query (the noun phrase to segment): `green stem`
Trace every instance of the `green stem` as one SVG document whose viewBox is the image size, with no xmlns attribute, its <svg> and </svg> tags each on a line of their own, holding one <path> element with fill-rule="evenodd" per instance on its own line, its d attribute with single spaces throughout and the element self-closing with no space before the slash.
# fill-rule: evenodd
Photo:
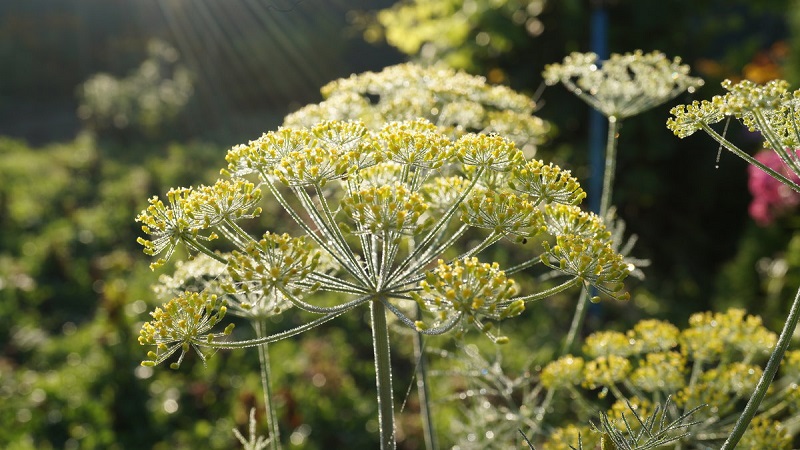
<svg viewBox="0 0 800 450">
<path fill-rule="evenodd" d="M 561 284 L 537 293 L 525 296 L 516 297 L 511 300 L 515 302 L 521 300 L 527 303 L 540 300 L 546 298 L 583 283 L 580 277 L 575 277 Z M 505 302 L 506 304 L 511 302 Z"/>
<path fill-rule="evenodd" d="M 763 373 L 755 389 L 742 414 L 737 421 L 730 435 L 723 445 L 720 450 L 731 450 L 735 448 L 737 444 L 744 434 L 748 426 L 756 414 L 778 369 L 782 359 L 789 345 L 800 316 L 800 289 L 799 289 L 793 302 L 785 323 L 775 347 L 767 363 Z"/>
<path fill-rule="evenodd" d="M 271 450 L 280 450 L 280 436 L 277 416 L 273 400 L 273 396 L 271 388 L 271 375 L 268 342 L 258 346 L 261 376 L 262 390 L 264 397 L 264 404 L 266 417 L 270 435 L 270 446 Z M 265 331 L 264 323 L 257 321 L 253 324 L 258 338 L 264 337 Z"/>
<path fill-rule="evenodd" d="M 605 220 L 605 217 L 611 204 L 616 165 L 616 154 L 618 126 L 618 120 L 613 115 L 608 118 L 608 128 L 607 141 L 605 155 L 605 164 L 602 194 L 600 208 L 598 215 Z"/>
<path fill-rule="evenodd" d="M 571 352 L 572 348 L 585 319 L 586 314 L 588 310 L 588 306 L 589 302 L 587 289 L 582 289 L 569 331 L 561 350 L 560 354 L 565 355 Z"/>
<path fill-rule="evenodd" d="M 424 347 L 423 337 L 422 333 L 414 332 L 413 337 L 414 355 L 418 362 L 417 367 L 417 391 L 420 404 L 420 414 L 422 421 L 422 427 L 425 445 L 425 448 L 429 450 L 436 450 L 438 446 L 434 430 L 433 417 L 431 413 L 429 386 L 427 374 L 427 368 Z M 421 310 L 417 306 L 417 320 L 421 319 Z"/>
<path fill-rule="evenodd" d="M 213 341 L 209 342 L 206 338 L 193 338 L 190 343 L 200 347 L 222 349 L 234 349 L 254 347 L 267 343 L 276 342 L 302 333 L 325 323 L 343 314 L 346 310 L 328 314 L 322 317 L 283 332 L 268 336 L 244 341 L 227 342 L 221 341 Z"/>
<path fill-rule="evenodd" d="M 374 356 L 378 396 L 380 439 L 380 450 L 394 450 L 396 447 L 394 427 L 394 411 L 389 337 L 385 305 L 379 300 L 373 300 L 370 304 L 370 311 L 372 324 Z"/>
<path fill-rule="evenodd" d="M 777 180 L 791 189 L 796 192 L 800 192 L 800 186 L 773 169 L 751 156 L 717 133 L 715 130 L 705 123 L 701 123 L 702 129 L 710 136 L 720 144 L 733 153 L 743 159 L 748 163 L 757 167 Z"/>
</svg>

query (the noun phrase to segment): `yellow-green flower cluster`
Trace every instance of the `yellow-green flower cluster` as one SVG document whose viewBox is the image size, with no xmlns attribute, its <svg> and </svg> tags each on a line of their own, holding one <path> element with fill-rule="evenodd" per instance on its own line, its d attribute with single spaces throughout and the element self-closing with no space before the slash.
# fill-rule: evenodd
<svg viewBox="0 0 800 450">
<path fill-rule="evenodd" d="M 292 237 L 287 234 L 278 234 L 267 232 L 259 242 L 251 242 L 247 247 L 244 252 L 234 251 L 228 263 L 228 271 L 236 291 L 272 293 L 276 291 L 294 296 L 301 295 L 302 289 L 302 283 L 317 267 L 320 257 L 320 252 L 314 249 L 312 244 L 306 242 L 306 237 Z"/>
<path fill-rule="evenodd" d="M 586 338 L 583 348 L 583 352 L 588 356 L 593 357 L 616 355 L 626 357 L 636 353 L 635 341 L 623 333 L 615 331 L 600 331 L 594 333 Z"/>
<path fill-rule="evenodd" d="M 584 369 L 584 375 L 583 386 L 592 389 L 611 386 L 626 379 L 629 375 L 632 369 L 631 363 L 627 358 L 616 355 L 611 355 L 607 356 L 602 356 L 586 362 Z"/>
<path fill-rule="evenodd" d="M 675 395 L 675 401 L 677 405 L 687 408 L 692 408 L 703 405 L 710 406 L 698 413 L 705 417 L 722 416 L 732 413 L 736 405 L 736 401 L 748 398 L 752 393 L 762 373 L 760 367 L 754 365 L 739 363 L 732 363 L 711 368 L 705 371 L 693 385 L 685 387 Z"/>
<path fill-rule="evenodd" d="M 630 380 L 633 385 L 645 392 L 664 392 L 669 393 L 676 392 L 686 385 L 686 361 L 684 355 L 678 352 L 672 351 L 667 352 L 647 353 L 644 356 L 644 361 L 641 361 L 638 366 L 631 375 Z"/>
<path fill-rule="evenodd" d="M 496 172 L 506 172 L 524 162 L 524 156 L 514 143 L 498 135 L 472 134 L 467 134 L 458 139 L 455 145 L 455 155 L 458 160 L 465 165 Z"/>
<path fill-rule="evenodd" d="M 524 311 L 524 302 L 513 300 L 519 289 L 513 279 L 508 279 L 497 263 L 492 264 L 482 263 L 475 257 L 448 264 L 440 260 L 437 267 L 427 274 L 427 279 L 420 282 L 421 292 L 411 294 L 423 310 L 434 312 L 438 315 L 438 324 L 446 322 L 453 314 L 460 314 L 465 316 L 476 324 L 483 331 L 488 333 L 490 327 L 481 323 L 482 318 L 500 320 L 518 315 Z M 424 329 L 428 325 L 418 321 L 417 326 Z"/>
<path fill-rule="evenodd" d="M 796 105 L 800 95 L 800 90 L 792 92 L 785 80 L 773 80 L 761 85 L 748 80 L 743 80 L 735 83 L 730 80 L 724 80 L 721 86 L 729 92 L 715 96 L 710 100 L 695 101 L 688 105 L 678 105 L 670 111 L 672 116 L 667 122 L 667 126 L 677 137 L 684 138 L 703 128 L 713 135 L 715 131 L 708 129 L 709 125 L 719 122 L 726 116 L 734 116 L 752 131 L 760 131 L 765 138 L 765 147 L 772 148 L 785 156 L 782 151 L 784 147 L 793 148 L 800 146 L 800 138 L 796 125 L 800 117 Z"/>
<path fill-rule="evenodd" d="M 457 137 L 468 132 L 499 133 L 510 138 L 527 153 L 532 153 L 546 138 L 550 131 L 550 125 L 532 114 L 536 107 L 533 100 L 506 87 L 489 85 L 484 78 L 440 66 L 428 67 L 409 63 L 388 67 L 380 72 L 367 72 L 331 82 L 321 89 L 324 99 L 321 103 L 309 105 L 286 117 L 284 125 L 293 128 L 309 127 L 321 121 L 332 120 L 361 120 L 371 129 L 380 129 L 386 122 L 412 120 L 423 117 L 449 136 Z"/>
<path fill-rule="evenodd" d="M 544 241 L 545 252 L 541 257 L 542 263 L 551 268 L 580 278 L 586 283 L 593 285 L 601 292 L 611 297 L 623 300 L 629 298 L 629 294 L 624 291 L 623 281 L 629 273 L 629 267 L 624 261 L 622 256 L 614 251 L 608 243 L 574 235 L 561 235 L 556 237 L 556 245 L 552 246 Z"/>
<path fill-rule="evenodd" d="M 451 157 L 453 149 L 450 140 L 445 136 L 429 121 L 421 119 L 411 121 L 390 123 L 381 130 L 379 138 L 384 145 L 386 158 L 390 160 L 410 167 L 426 169 L 436 169 L 440 167 Z"/>
<path fill-rule="evenodd" d="M 551 163 L 547 164 L 540 160 L 529 160 L 525 165 L 514 167 L 512 171 L 513 177 L 508 186 L 513 190 L 529 195 L 536 204 L 549 203 L 555 203 L 571 205 L 579 204 L 586 196 L 577 179 L 571 175 L 570 171 L 563 170 Z"/>
<path fill-rule="evenodd" d="M 718 446 L 730 431 L 742 405 L 752 394 L 763 373 L 761 366 L 775 342 L 775 335 L 765 329 L 759 317 L 746 315 L 742 309 L 732 309 L 724 313 L 701 313 L 691 316 L 687 329 L 681 330 L 666 321 L 643 320 L 626 332 L 602 331 L 588 336 L 583 347 L 583 356 L 566 355 L 546 365 L 540 372 L 539 381 L 547 389 L 568 392 L 570 400 L 584 413 L 591 414 L 605 407 L 597 404 L 597 398 L 604 399 L 610 392 L 617 402 L 606 415 L 618 430 L 624 430 L 621 414 L 626 414 L 628 424 L 637 429 L 640 424 L 631 414 L 625 402 L 645 407 L 638 413 L 641 417 L 652 415 L 650 405 L 658 404 L 671 395 L 671 415 L 680 410 L 684 412 L 697 408 L 688 419 L 696 422 L 692 429 L 680 428 L 673 437 L 688 431 L 682 438 L 685 443 L 697 442 L 702 447 Z M 800 351 L 790 351 L 786 355 L 780 378 L 775 381 L 765 400 L 770 407 L 759 413 L 758 420 L 769 425 L 758 426 L 753 438 L 762 439 L 768 428 L 778 437 L 775 447 L 763 443 L 753 448 L 789 448 L 783 445 L 797 432 L 788 423 L 800 408 L 800 391 L 795 380 L 800 370 Z M 750 337 L 755 342 L 745 343 Z"/>
<path fill-rule="evenodd" d="M 540 375 L 540 382 L 549 389 L 569 388 L 581 384 L 584 379 L 584 368 L 585 362 L 583 358 L 570 355 L 566 355 L 550 363 L 543 368 Z"/>
<path fill-rule="evenodd" d="M 611 234 L 606 227 L 598 215 L 590 212 L 583 211 L 580 207 L 572 205 L 556 204 L 549 204 L 544 207 L 547 231 L 553 235 L 574 235 L 599 241 L 607 241 L 611 238 Z"/>
<path fill-rule="evenodd" d="M 701 79 L 689 76 L 689 67 L 681 63 L 680 58 L 669 59 L 663 54 L 659 52 L 644 53 L 638 50 L 632 53 L 612 54 L 607 61 L 598 61 L 598 56 L 593 53 L 573 53 L 564 58 L 563 63 L 546 65 L 543 75 L 546 83 L 552 85 L 561 82 L 571 91 L 609 118 L 622 119 L 636 115 L 670 100 L 685 91 L 692 92 L 704 83 Z"/>
<path fill-rule="evenodd" d="M 219 180 L 212 186 L 200 186 L 192 191 L 184 204 L 185 213 L 196 223 L 196 228 L 205 229 L 214 226 L 224 221 L 237 221 L 241 219 L 251 219 L 257 217 L 261 212 L 261 208 L 257 206 L 262 198 L 261 190 L 256 188 L 254 184 L 240 179 L 231 181 Z"/>
<path fill-rule="evenodd" d="M 777 421 L 770 420 L 761 416 L 757 416 L 750 424 L 738 445 L 741 449 L 778 450 L 789 450 L 793 448 L 793 440 L 791 435 L 789 434 L 787 426 Z"/>
<path fill-rule="evenodd" d="M 744 310 L 734 308 L 724 313 L 698 313 L 691 316 L 689 321 L 690 327 L 681 333 L 680 340 L 683 351 L 689 358 L 704 361 L 715 361 L 733 355 L 747 360 L 768 354 L 774 346 L 777 339 L 776 335 L 765 328 L 762 323 L 760 318 L 756 316 L 747 316 Z"/>
<path fill-rule="evenodd" d="M 143 361 L 142 365 L 151 366 L 161 363 L 180 349 L 181 354 L 177 362 L 170 365 L 175 369 L 179 366 L 190 347 L 194 347 L 200 357 L 204 358 L 197 345 L 200 341 L 210 342 L 230 334 L 233 328 L 233 324 L 228 325 L 222 333 L 210 333 L 211 329 L 220 322 L 225 315 L 226 309 L 221 299 L 216 296 L 205 293 L 185 292 L 166 303 L 151 313 L 153 320 L 145 323 L 140 332 L 139 341 L 140 345 L 156 345 L 156 351 L 147 352 L 150 360 Z"/>
<path fill-rule="evenodd" d="M 342 200 L 342 209 L 356 225 L 357 233 L 368 233 L 386 239 L 393 239 L 397 234 L 414 235 L 419 234 L 430 224 L 430 220 L 420 220 L 429 207 L 420 192 L 412 192 L 405 184 L 396 181 L 392 183 L 380 186 L 368 186 L 357 191 L 352 192 Z"/>
<path fill-rule="evenodd" d="M 179 243 L 195 239 L 200 231 L 197 225 L 185 211 L 184 205 L 191 192 L 190 188 L 174 188 L 167 192 L 168 205 L 164 204 L 158 197 L 153 197 L 148 200 L 150 205 L 136 217 L 136 221 L 142 223 L 142 231 L 151 236 L 151 241 L 141 237 L 137 238 L 137 242 L 144 246 L 144 253 L 151 256 L 155 256 L 166 250 L 167 254 L 155 263 L 151 264 L 151 268 L 161 265 L 170 258 Z"/>
<path fill-rule="evenodd" d="M 513 142 L 498 135 L 464 133 L 453 139 L 428 120 L 421 118 L 371 128 L 359 121 L 325 121 L 308 128 L 280 128 L 246 144 L 233 147 L 226 156 L 228 178 L 209 186 L 171 190 L 166 204 L 155 197 L 139 218 L 152 240 L 140 240 L 152 256 L 166 251 L 169 258 L 178 244 L 184 244 L 190 253 L 202 254 L 226 266 L 226 274 L 206 283 L 205 290 L 225 296 L 233 313 L 258 321 L 294 306 L 319 314 L 334 314 L 378 298 L 405 324 L 435 335 L 470 321 L 493 339 L 503 341 L 489 332 L 491 322 L 520 314 L 526 301 L 533 301 L 580 284 L 597 286 L 601 293 L 620 299 L 627 267 L 610 246 L 611 237 L 598 216 L 585 213 L 576 205 L 585 195 L 576 179 L 556 166 L 538 161 L 528 161 Z M 522 295 L 498 264 L 486 263 L 472 257 L 505 237 L 521 241 L 541 233 L 557 243 L 552 247 L 545 242 L 544 255 L 533 251 L 522 266 L 555 269 L 571 279 L 551 289 Z M 259 216 L 263 191 L 271 194 L 305 236 L 296 238 L 269 231 L 257 240 L 238 221 Z M 460 243 L 470 228 L 483 228 L 490 233 L 476 248 L 455 249 L 461 257 L 434 265 Z M 435 319 L 431 324 L 408 317 L 396 303 L 417 299 Z M 329 307 L 307 302 L 304 297 L 319 290 L 356 297 Z M 215 248 L 206 243 L 221 236 L 224 243 Z M 498 104 L 516 100 L 491 98 Z"/>
<path fill-rule="evenodd" d="M 544 230 L 542 211 L 537 208 L 523 196 L 519 196 L 512 192 L 477 191 L 462 204 L 462 221 L 476 227 L 485 228 L 504 235 L 513 235 L 525 238 L 533 236 Z"/>
</svg>

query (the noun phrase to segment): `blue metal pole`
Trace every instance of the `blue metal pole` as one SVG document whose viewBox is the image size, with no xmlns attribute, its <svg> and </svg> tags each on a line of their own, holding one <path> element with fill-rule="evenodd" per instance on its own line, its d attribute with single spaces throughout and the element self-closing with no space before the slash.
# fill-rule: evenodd
<svg viewBox="0 0 800 450">
<path fill-rule="evenodd" d="M 589 161 L 590 167 L 589 190 L 589 206 L 592 211 L 599 214 L 603 183 L 605 147 L 607 130 L 607 119 L 598 111 L 590 108 L 589 125 Z M 605 60 L 609 58 L 608 43 L 608 13 L 602 1 L 593 2 L 590 31 L 590 43 L 591 51 L 598 55 L 599 60 Z"/>
</svg>

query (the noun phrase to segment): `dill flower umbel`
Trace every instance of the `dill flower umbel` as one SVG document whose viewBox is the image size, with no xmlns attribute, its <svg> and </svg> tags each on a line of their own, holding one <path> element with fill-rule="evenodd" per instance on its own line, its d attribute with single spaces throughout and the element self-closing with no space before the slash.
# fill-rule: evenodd
<svg viewBox="0 0 800 450">
<path fill-rule="evenodd" d="M 612 54 L 607 61 L 598 61 L 598 56 L 593 53 L 573 53 L 563 59 L 563 63 L 546 65 L 543 75 L 546 83 L 552 85 L 560 82 L 572 92 L 606 116 L 615 118 L 619 120 L 636 115 L 668 101 L 685 91 L 692 92 L 703 84 L 702 80 L 688 75 L 689 67 L 681 63 L 681 59 L 676 57 L 671 60 L 659 52 L 644 53 L 639 50 L 632 53 Z"/>
<path fill-rule="evenodd" d="M 146 364 L 160 364 L 180 349 L 179 365 L 189 348 L 231 349 L 257 346 L 262 363 L 267 360 L 266 344 L 309 330 L 358 307 L 369 306 L 374 349 L 382 446 L 391 449 L 394 435 L 388 314 L 415 333 L 431 335 L 476 328 L 497 344 L 509 340 L 495 331 L 495 323 L 520 315 L 528 302 L 538 301 L 577 286 L 596 286 L 601 294 L 624 300 L 623 283 L 631 268 L 612 247 L 611 234 L 605 230 L 599 217 L 582 213 L 577 205 L 585 195 L 573 176 L 554 165 L 528 161 L 514 142 L 499 135 L 448 132 L 424 117 L 377 126 L 357 120 L 325 121 L 306 127 L 281 128 L 229 150 L 224 177 L 214 185 L 168 191 L 166 204 L 155 197 L 139 218 L 151 240 L 139 239 L 148 254 L 171 256 L 180 244 L 193 256 L 202 255 L 224 267 L 195 278 L 197 284 L 152 313 L 154 320 L 143 325 L 141 343 L 157 347 Z M 258 217 L 264 197 L 272 198 L 285 212 L 287 232 L 270 230 L 255 238 L 241 222 Z M 505 270 L 497 261 L 487 261 L 487 249 L 502 240 L 522 243 L 536 235 L 535 245 L 521 249 L 522 262 Z M 215 334 L 212 329 L 231 307 L 229 311 L 251 322 L 257 338 L 241 341 L 221 340 L 231 329 Z M 268 330 L 279 323 L 264 319 L 301 310 L 302 323 L 291 329 Z M 546 281 L 526 285 L 526 293 L 511 275 L 523 269 L 548 274 Z M 491 95 L 482 99 L 499 104 L 526 103 L 525 97 L 496 98 Z M 568 203 L 569 209 L 553 209 L 552 203 Z M 467 236 L 484 236 L 476 245 Z M 474 82 L 468 75 L 461 82 Z"/>
<path fill-rule="evenodd" d="M 200 344 L 204 342 L 208 343 L 231 334 L 234 324 L 228 325 L 222 333 L 210 333 L 211 329 L 221 321 L 226 312 L 226 307 L 222 304 L 222 300 L 215 295 L 192 292 L 187 292 L 174 298 L 151 313 L 153 320 L 144 324 L 140 332 L 139 341 L 140 345 L 156 345 L 156 351 L 147 352 L 150 360 L 143 361 L 142 365 L 151 366 L 161 363 L 180 349 L 181 354 L 177 362 L 170 364 L 174 369 L 179 366 L 190 347 L 194 348 L 198 355 L 204 360 L 203 354 L 199 348 Z"/>
<path fill-rule="evenodd" d="M 543 143 L 550 133 L 550 124 L 532 115 L 536 108 L 535 101 L 504 86 L 491 85 L 483 78 L 444 67 L 425 67 L 410 63 L 387 67 L 380 72 L 367 72 L 331 82 L 320 90 L 325 100 L 317 104 L 309 105 L 286 117 L 284 125 L 293 128 L 309 127 L 321 121 L 334 120 L 357 120 L 376 130 L 388 122 L 411 120 L 423 118 L 451 137 L 458 137 L 468 132 L 497 133 L 509 138 L 528 155 L 533 154 L 537 146 Z"/>
</svg>

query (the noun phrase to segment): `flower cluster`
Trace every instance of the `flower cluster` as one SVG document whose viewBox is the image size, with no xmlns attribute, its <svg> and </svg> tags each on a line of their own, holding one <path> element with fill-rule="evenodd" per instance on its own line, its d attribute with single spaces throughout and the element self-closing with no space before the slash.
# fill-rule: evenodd
<svg viewBox="0 0 800 450">
<path fill-rule="evenodd" d="M 703 84 L 702 80 L 688 75 L 689 67 L 681 63 L 680 58 L 669 59 L 660 52 L 645 53 L 637 51 L 632 53 L 620 54 L 612 54 L 607 61 L 598 61 L 598 56 L 593 53 L 573 53 L 564 58 L 563 63 L 547 65 L 543 73 L 546 84 L 553 85 L 560 82 L 571 91 L 607 117 L 619 120 L 636 115 L 670 100 L 685 91 L 692 92 Z"/>
<path fill-rule="evenodd" d="M 569 393 L 570 401 L 594 409 L 594 397 L 612 394 L 617 401 L 644 406 L 661 403 L 670 395 L 674 401 L 669 403 L 673 413 L 680 414 L 698 408 L 690 419 L 696 422 L 691 434 L 681 437 L 686 441 L 704 447 L 713 446 L 726 437 L 739 407 L 749 398 L 762 374 L 760 366 L 775 344 L 777 336 L 764 327 L 759 317 L 747 315 L 742 309 L 732 309 L 724 313 L 699 313 L 691 316 L 688 327 L 682 330 L 667 322 L 652 319 L 642 321 L 626 332 L 601 331 L 587 337 L 583 349 L 584 356 L 567 355 L 547 364 L 541 371 L 539 379 L 544 388 Z M 765 430 L 770 429 L 778 433 L 780 445 L 771 448 L 790 448 L 792 429 L 784 424 L 800 404 L 797 400 L 796 377 L 800 370 L 800 352 L 787 353 L 786 364 L 767 400 L 773 407 L 760 413 L 758 419 L 762 426 L 750 431 L 750 439 L 762 443 L 748 448 L 764 448 Z M 560 448 L 555 440 L 563 431 L 552 433 L 545 448 Z M 611 419 L 620 414 L 612 408 L 606 415 Z M 629 414 L 627 424 L 640 426 Z"/>
<path fill-rule="evenodd" d="M 500 320 L 521 314 L 524 310 L 524 302 L 512 298 L 519 292 L 515 282 L 507 277 L 497 264 L 480 263 L 475 257 L 449 264 L 440 260 L 435 270 L 428 272 L 426 280 L 420 282 L 421 292 L 411 294 L 423 310 L 436 312 L 439 317 L 434 326 L 439 326 L 447 321 L 453 315 L 466 317 L 480 327 L 488 336 L 493 337 L 489 332 L 490 326 L 481 322 L 481 317 Z M 426 328 L 425 322 L 418 322 L 417 327 Z M 508 339 L 494 338 L 495 342 L 504 342 Z"/>
<path fill-rule="evenodd" d="M 151 366 L 161 363 L 180 349 L 181 354 L 177 362 L 171 365 L 174 369 L 179 366 L 190 347 L 194 348 L 199 356 L 204 359 L 203 354 L 198 347 L 204 342 L 208 343 L 225 336 L 230 335 L 233 329 L 233 324 L 228 325 L 222 333 L 210 333 L 211 329 L 222 320 L 227 310 L 221 299 L 214 295 L 192 292 L 185 292 L 166 303 L 151 313 L 153 320 L 145 323 L 140 332 L 139 343 L 143 345 L 156 345 L 156 352 L 150 351 L 147 356 L 152 359 L 142 363 Z"/>
<path fill-rule="evenodd" d="M 794 205 L 796 195 L 800 192 L 800 156 L 796 149 L 800 148 L 800 134 L 798 130 L 800 91 L 789 91 L 787 81 L 774 80 L 762 85 L 746 80 L 736 83 L 726 80 L 721 84 L 728 92 L 708 100 L 696 101 L 689 105 L 679 105 L 671 110 L 672 117 L 667 122 L 667 127 L 681 139 L 702 129 L 724 147 L 751 164 L 750 175 L 750 188 L 755 198 L 750 208 L 751 216 L 762 224 L 769 223 L 781 208 Z M 727 116 L 736 118 L 752 132 L 758 132 L 765 140 L 764 147 L 772 151 L 773 157 L 764 152 L 754 157 L 741 149 L 710 127 Z M 764 176 L 757 173 L 755 167 L 783 185 L 781 189 L 766 180 Z"/>
<path fill-rule="evenodd" d="M 527 159 L 513 142 L 498 135 L 466 133 L 454 139 L 425 119 L 389 123 L 375 131 L 359 121 L 326 121 L 307 128 L 282 128 L 228 151 L 227 179 L 210 186 L 170 190 L 167 204 L 155 197 L 138 218 L 150 239 L 139 238 L 147 253 L 156 256 L 166 252 L 161 264 L 180 246 L 218 261 L 226 270 L 214 276 L 214 281 L 191 289 L 204 294 L 225 297 L 233 312 L 255 321 L 295 306 L 313 313 L 334 315 L 370 301 L 380 301 L 405 324 L 423 333 L 438 334 L 462 324 L 472 324 L 495 341 L 503 341 L 490 332 L 492 322 L 519 315 L 527 303 L 578 285 L 593 285 L 611 298 L 624 299 L 622 282 L 631 269 L 611 247 L 611 236 L 598 216 L 584 212 L 576 205 L 585 195 L 574 177 L 554 165 Z M 536 235 L 544 251 L 531 251 L 522 267 L 552 269 L 568 280 L 559 286 L 537 286 L 539 291 L 525 296 L 497 263 L 480 261 L 479 252 L 504 238 L 522 242 Z M 267 192 L 285 209 L 301 236 L 268 232 L 257 240 L 238 223 L 261 213 L 262 192 Z M 469 229 L 489 233 L 480 245 L 446 258 Z M 410 319 L 405 312 L 415 299 L 433 319 Z M 323 304 L 310 302 L 316 291 L 336 293 Z M 224 252 L 208 246 L 224 240 Z M 460 83 L 477 82 L 467 76 Z M 514 103 L 514 96 L 502 101 Z"/>
<path fill-rule="evenodd" d="M 550 125 L 532 114 L 536 107 L 531 99 L 503 86 L 491 86 L 484 78 L 443 67 L 425 67 L 408 63 L 389 67 L 380 72 L 367 72 L 331 82 L 322 88 L 322 93 L 325 98 L 321 103 L 309 105 L 286 117 L 284 125 L 291 128 L 308 127 L 321 121 L 332 120 L 360 120 L 373 129 L 378 129 L 388 122 L 424 118 L 451 137 L 457 137 L 467 132 L 497 133 L 509 138 L 527 154 L 532 154 L 537 146 L 543 142 L 550 132 Z"/>
</svg>

